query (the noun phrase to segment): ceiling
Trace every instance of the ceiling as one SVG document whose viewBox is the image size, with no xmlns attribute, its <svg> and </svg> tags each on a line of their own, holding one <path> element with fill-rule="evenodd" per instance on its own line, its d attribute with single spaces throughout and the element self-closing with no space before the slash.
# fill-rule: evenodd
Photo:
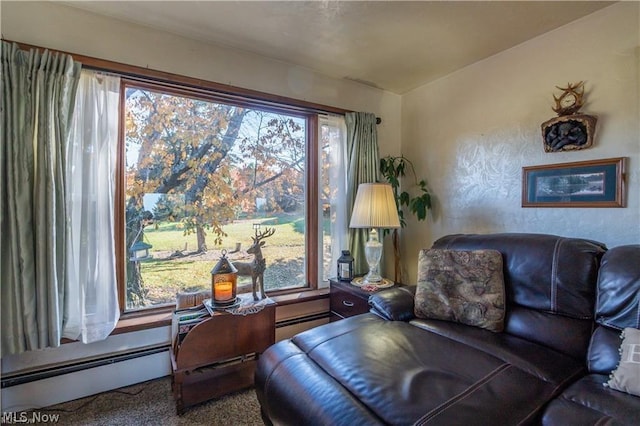
<svg viewBox="0 0 640 426">
<path fill-rule="evenodd" d="M 84 1 L 62 2 L 66 5 L 163 30 L 194 39 L 253 53 L 311 69 L 331 77 L 349 79 L 400 94 L 589 14 L 613 3 L 597 1 L 324 1 Z"/>
</svg>

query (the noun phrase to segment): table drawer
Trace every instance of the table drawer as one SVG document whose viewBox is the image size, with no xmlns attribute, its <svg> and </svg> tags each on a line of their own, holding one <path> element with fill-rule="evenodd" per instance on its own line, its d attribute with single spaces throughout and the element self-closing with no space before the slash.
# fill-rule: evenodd
<svg viewBox="0 0 640 426">
<path fill-rule="evenodd" d="M 362 298 L 343 290 L 332 288 L 330 296 L 330 308 L 332 312 L 344 318 L 368 312 L 369 311 L 368 298 Z"/>
</svg>

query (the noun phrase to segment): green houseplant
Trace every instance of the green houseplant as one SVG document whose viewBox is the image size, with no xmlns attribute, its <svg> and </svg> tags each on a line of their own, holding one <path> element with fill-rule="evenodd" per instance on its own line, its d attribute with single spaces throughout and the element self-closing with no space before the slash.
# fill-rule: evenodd
<svg viewBox="0 0 640 426">
<path fill-rule="evenodd" d="M 380 159 L 380 173 L 385 180 L 392 186 L 401 227 L 406 227 L 405 209 L 416 216 L 418 221 L 426 220 L 427 212 L 431 207 L 431 195 L 424 179 L 418 181 L 413 164 L 405 156 L 387 156 Z M 394 282 L 401 282 L 400 266 L 400 259 L 399 238 L 397 229 L 394 229 L 392 234 L 394 253 Z M 413 189 L 413 191 L 401 190 L 400 185 L 400 180 L 405 177 L 407 170 L 413 175 L 414 183 L 409 189 Z"/>
</svg>

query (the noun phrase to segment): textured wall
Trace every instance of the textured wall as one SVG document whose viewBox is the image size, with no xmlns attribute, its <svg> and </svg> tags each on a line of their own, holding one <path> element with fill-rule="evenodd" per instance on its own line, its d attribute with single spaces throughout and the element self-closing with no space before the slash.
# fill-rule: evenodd
<svg viewBox="0 0 640 426">
<path fill-rule="evenodd" d="M 639 162 L 640 158 L 639 77 L 639 3 L 617 4 L 421 87 L 403 96 L 402 109 L 402 152 L 415 163 L 419 177 L 426 177 L 436 199 L 432 217 L 426 222 L 410 221 L 402 239 L 405 282 L 415 282 L 418 249 L 429 246 L 438 237 L 452 233 L 534 232 L 596 239 L 610 246 L 640 242 Z M 522 166 L 591 160 L 612 157 L 628 157 L 627 170 L 628 195 L 627 208 L 521 208 Z M 551 109 L 556 86 L 585 79 L 587 104 L 582 111 L 599 117 L 593 148 L 574 152 L 544 153 L 540 124 L 556 115 Z"/>
</svg>

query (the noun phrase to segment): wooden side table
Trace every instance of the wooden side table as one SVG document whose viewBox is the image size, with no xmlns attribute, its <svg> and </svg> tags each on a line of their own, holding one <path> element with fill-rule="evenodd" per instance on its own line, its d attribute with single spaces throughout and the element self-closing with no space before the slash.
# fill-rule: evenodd
<svg viewBox="0 0 640 426">
<path fill-rule="evenodd" d="M 336 321 L 348 317 L 368 312 L 370 308 L 368 302 L 369 297 L 376 292 L 366 291 L 345 281 L 340 281 L 336 279 L 330 279 L 330 321 Z M 384 291 L 387 289 L 383 289 L 378 291 Z M 397 283 L 394 287 L 398 285 Z"/>
<path fill-rule="evenodd" d="M 172 387 L 178 414 L 182 414 L 187 407 L 235 391 L 252 386 L 254 382 L 255 364 L 260 354 L 275 342 L 275 303 L 271 302 L 258 313 L 246 315 L 233 315 L 224 311 L 216 312 L 209 318 L 203 321 L 191 329 L 179 346 L 172 348 L 171 353 L 172 373 Z"/>
</svg>

